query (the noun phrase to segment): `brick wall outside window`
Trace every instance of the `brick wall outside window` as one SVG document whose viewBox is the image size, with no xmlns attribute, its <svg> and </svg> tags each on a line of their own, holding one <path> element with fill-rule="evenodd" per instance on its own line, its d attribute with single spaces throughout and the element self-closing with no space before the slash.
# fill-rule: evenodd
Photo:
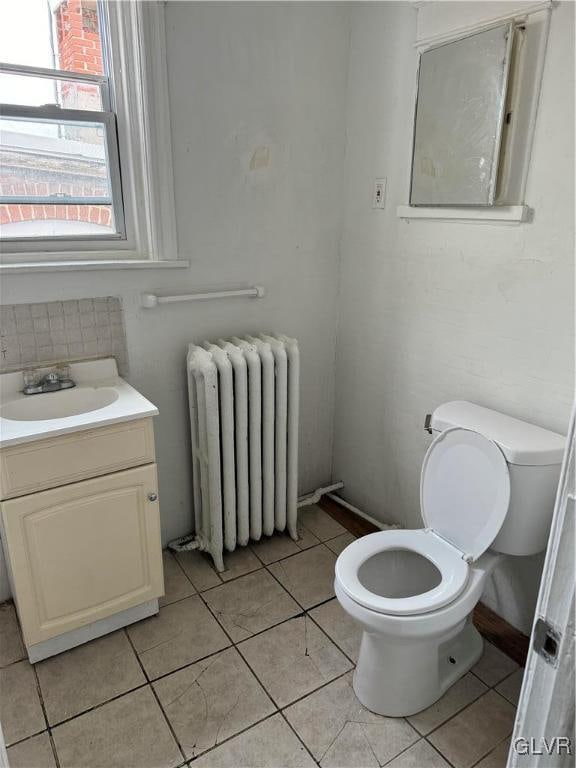
<svg viewBox="0 0 576 768">
<path fill-rule="evenodd" d="M 57 67 L 62 70 L 95 74 L 103 74 L 102 48 L 99 31 L 97 6 L 95 0 L 65 0 L 54 10 L 54 21 Z M 26 161 L 14 156 L 14 164 L 4 161 L 0 185 L 3 194 L 49 194 L 72 191 L 81 194 L 103 194 L 103 190 L 94 185 L 93 180 L 89 179 L 79 183 L 77 169 L 71 167 L 69 179 L 63 178 L 61 162 L 58 167 L 58 179 L 53 171 L 51 180 L 49 160 L 45 165 L 42 182 L 32 182 L 26 172 Z M 112 214 L 109 206 L 47 205 L 0 205 L 0 224 L 42 220 L 58 220 L 87 222 L 104 226 L 111 226 Z M 98 88 L 90 85 L 62 82 L 61 87 L 61 101 L 64 108 L 97 110 L 101 108 Z M 85 131 L 86 141 L 93 140 L 90 128 L 71 128 L 71 138 L 82 138 L 79 132 Z"/>
</svg>

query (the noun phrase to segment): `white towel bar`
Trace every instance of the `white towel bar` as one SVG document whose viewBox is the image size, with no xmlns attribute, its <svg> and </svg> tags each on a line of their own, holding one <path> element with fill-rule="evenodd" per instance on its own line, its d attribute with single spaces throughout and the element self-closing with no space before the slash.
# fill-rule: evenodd
<svg viewBox="0 0 576 768">
<path fill-rule="evenodd" d="M 259 285 L 249 288 L 207 292 L 169 296 L 158 296 L 154 294 L 141 294 L 141 305 L 146 308 L 154 308 L 159 304 L 189 301 L 219 299 L 237 297 L 262 298 L 265 294 L 264 287 Z"/>
</svg>

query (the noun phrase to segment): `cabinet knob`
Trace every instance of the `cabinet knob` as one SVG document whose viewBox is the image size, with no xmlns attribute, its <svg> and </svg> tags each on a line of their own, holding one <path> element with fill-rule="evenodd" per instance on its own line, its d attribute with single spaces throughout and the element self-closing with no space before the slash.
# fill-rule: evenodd
<svg viewBox="0 0 576 768">
<path fill-rule="evenodd" d="M 156 501 L 158 497 L 156 493 L 152 492 L 153 493 L 149 493 L 147 497 L 150 502 L 152 502 Z"/>
</svg>

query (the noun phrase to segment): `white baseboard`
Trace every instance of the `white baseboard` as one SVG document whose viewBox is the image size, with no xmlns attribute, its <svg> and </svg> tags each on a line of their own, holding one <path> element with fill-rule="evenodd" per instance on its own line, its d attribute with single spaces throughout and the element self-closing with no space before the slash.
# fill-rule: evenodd
<svg viewBox="0 0 576 768">
<path fill-rule="evenodd" d="M 153 599 L 100 620 L 50 639 L 41 642 L 28 647 L 27 650 L 30 662 L 34 663 L 72 648 L 158 613 L 159 609 L 158 599 Z"/>
</svg>

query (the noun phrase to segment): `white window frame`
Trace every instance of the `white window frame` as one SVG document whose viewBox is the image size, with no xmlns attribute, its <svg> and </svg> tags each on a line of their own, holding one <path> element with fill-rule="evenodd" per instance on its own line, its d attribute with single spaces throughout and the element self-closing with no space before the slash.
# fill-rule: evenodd
<svg viewBox="0 0 576 768">
<path fill-rule="evenodd" d="M 27 119 L 37 122 L 47 121 L 59 124 L 80 125 L 87 123 L 103 125 L 106 139 L 107 170 L 109 175 L 110 197 L 62 197 L 47 195 L 43 197 L 36 195 L 32 196 L 3 195 L 1 199 L 3 204 L 44 205 L 106 205 L 113 208 L 115 231 L 97 235 L 86 235 L 79 239 L 88 244 L 97 237 L 99 241 L 124 239 L 125 235 L 124 212 L 120 166 L 117 138 L 116 117 L 110 109 L 103 111 L 81 110 L 62 108 L 54 104 L 48 104 L 41 106 L 31 106 L 3 104 L 1 112 L 3 117 L 10 119 Z M 6 238 L 1 241 L 10 249 L 14 245 L 20 246 L 25 250 L 35 247 L 37 242 L 47 242 L 38 237 L 31 237 L 14 239 Z M 71 242 L 76 244 L 79 240 L 71 236 L 54 235 L 49 240 L 55 251 Z M 6 72 L 8 68 L 2 65 L 1 72 Z"/>
<path fill-rule="evenodd" d="M 156 0 L 104 0 L 103 7 L 105 21 L 102 44 L 107 49 L 112 85 L 112 110 L 116 115 L 120 161 L 125 237 L 117 236 L 58 240 L 54 238 L 1 242 L 0 269 L 29 265 L 71 266 L 75 263 L 93 267 L 99 264 L 145 266 L 187 266 L 187 261 L 176 265 L 177 251 L 166 57 L 164 4 Z M 83 118 L 89 120 L 91 113 L 82 111 Z M 57 109 L 64 120 L 66 109 Z M 100 112 L 99 119 L 103 123 L 105 112 Z"/>
</svg>

